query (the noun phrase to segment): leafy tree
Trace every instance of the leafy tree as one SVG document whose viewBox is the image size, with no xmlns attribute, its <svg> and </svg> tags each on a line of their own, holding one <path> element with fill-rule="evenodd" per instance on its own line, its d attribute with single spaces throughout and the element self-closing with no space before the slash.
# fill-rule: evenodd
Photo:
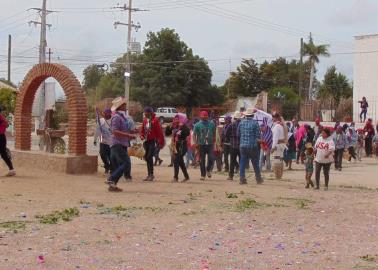
<svg viewBox="0 0 378 270">
<path fill-rule="evenodd" d="M 318 94 L 318 98 L 324 101 L 331 100 L 332 108 L 337 108 L 339 105 L 342 98 L 346 99 L 352 97 L 353 92 L 352 87 L 348 79 L 345 75 L 338 72 L 335 66 L 331 66 L 327 71 L 324 77 L 324 79 L 320 87 Z"/>
<path fill-rule="evenodd" d="M 282 108 L 283 114 L 285 118 L 290 119 L 296 115 L 297 114 L 297 110 L 299 99 L 299 97 L 297 93 L 290 87 L 285 86 L 283 87 L 276 87 L 270 90 L 268 94 L 268 96 L 269 100 L 278 102 L 282 104 Z"/>
<path fill-rule="evenodd" d="M 315 64 L 320 62 L 319 57 L 323 56 L 327 57 L 330 55 L 328 50 L 329 46 L 330 45 L 315 45 L 312 36 L 311 32 L 310 34 L 309 38 L 309 42 L 304 44 L 303 52 L 305 56 L 308 56 L 310 64 L 311 69 L 310 76 L 309 90 L 308 95 L 308 99 L 311 99 L 313 93 L 315 76 Z"/>
<path fill-rule="evenodd" d="M 243 96 L 255 96 L 259 94 L 262 90 L 262 82 L 259 70 L 258 64 L 252 59 L 244 59 L 239 67 L 237 67 L 237 72 L 232 72 L 229 80 L 230 86 L 230 91 L 232 97 Z"/>
<path fill-rule="evenodd" d="M 83 83 L 83 87 L 86 92 L 90 91 L 95 89 L 101 80 L 104 76 L 105 75 L 105 71 L 97 66 L 98 65 L 89 65 L 83 72 L 84 78 Z"/>
<path fill-rule="evenodd" d="M 8 115 L 9 113 L 13 113 L 14 111 L 16 97 L 16 93 L 12 90 L 7 88 L 3 88 L 1 89 L 0 90 L 0 104 L 3 110 L 4 115 Z"/>
</svg>

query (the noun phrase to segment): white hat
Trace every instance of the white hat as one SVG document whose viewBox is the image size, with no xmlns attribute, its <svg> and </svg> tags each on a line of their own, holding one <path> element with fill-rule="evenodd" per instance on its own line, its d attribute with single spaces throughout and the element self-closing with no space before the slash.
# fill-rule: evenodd
<svg viewBox="0 0 378 270">
<path fill-rule="evenodd" d="M 245 112 L 244 114 L 247 116 L 253 116 L 255 113 L 255 109 L 253 108 L 248 108 Z"/>
<path fill-rule="evenodd" d="M 121 106 L 124 104 L 126 104 L 126 99 L 122 97 L 118 97 L 112 101 L 112 105 L 113 104 L 111 108 L 111 111 L 114 112 Z"/>
<path fill-rule="evenodd" d="M 234 119 L 239 119 L 243 116 L 242 115 L 240 111 L 235 111 L 235 112 L 233 116 Z"/>
</svg>

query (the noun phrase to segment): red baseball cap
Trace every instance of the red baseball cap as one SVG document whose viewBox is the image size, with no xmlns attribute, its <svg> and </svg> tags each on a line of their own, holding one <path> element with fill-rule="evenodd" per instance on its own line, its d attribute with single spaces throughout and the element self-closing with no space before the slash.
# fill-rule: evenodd
<svg viewBox="0 0 378 270">
<path fill-rule="evenodd" d="M 200 113 L 200 117 L 203 118 L 208 117 L 209 116 L 207 111 L 201 111 Z"/>
</svg>

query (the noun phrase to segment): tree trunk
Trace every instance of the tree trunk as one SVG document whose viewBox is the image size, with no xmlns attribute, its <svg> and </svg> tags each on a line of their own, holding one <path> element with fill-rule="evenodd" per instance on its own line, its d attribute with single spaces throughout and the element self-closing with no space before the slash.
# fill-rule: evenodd
<svg viewBox="0 0 378 270">
<path fill-rule="evenodd" d="M 313 60 L 311 58 L 310 63 L 311 67 L 310 78 L 309 88 L 308 95 L 308 101 L 312 100 L 312 93 L 314 81 L 314 75 L 315 69 Z"/>
</svg>

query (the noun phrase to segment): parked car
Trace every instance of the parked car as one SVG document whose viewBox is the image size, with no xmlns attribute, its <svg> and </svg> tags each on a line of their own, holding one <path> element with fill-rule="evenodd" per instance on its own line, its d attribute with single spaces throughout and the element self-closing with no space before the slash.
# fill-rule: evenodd
<svg viewBox="0 0 378 270">
<path fill-rule="evenodd" d="M 159 119 L 160 123 L 168 122 L 172 120 L 178 113 L 177 109 L 176 108 L 168 107 L 161 107 L 156 110 L 156 117 Z"/>
</svg>

